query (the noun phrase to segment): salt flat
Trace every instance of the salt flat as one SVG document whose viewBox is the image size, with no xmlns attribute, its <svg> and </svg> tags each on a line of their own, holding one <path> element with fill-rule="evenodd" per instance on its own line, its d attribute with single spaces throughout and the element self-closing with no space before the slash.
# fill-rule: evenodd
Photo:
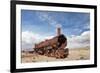
<svg viewBox="0 0 100 73">
<path fill-rule="evenodd" d="M 53 57 L 49 57 L 41 55 L 40 55 L 33 53 L 22 53 L 21 60 L 22 58 L 22 63 L 28 63 L 35 62 L 33 63 L 38 62 L 44 62 L 57 61 L 67 61 L 72 60 L 70 61 L 75 60 L 88 60 L 90 57 L 90 49 L 88 48 L 79 48 L 77 49 L 69 49 L 69 54 L 67 58 L 61 59 L 57 59 Z"/>
</svg>

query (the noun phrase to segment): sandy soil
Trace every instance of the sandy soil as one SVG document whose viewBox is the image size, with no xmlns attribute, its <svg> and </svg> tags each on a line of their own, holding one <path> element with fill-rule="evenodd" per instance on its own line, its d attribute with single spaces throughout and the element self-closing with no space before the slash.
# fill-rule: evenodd
<svg viewBox="0 0 100 73">
<path fill-rule="evenodd" d="M 69 49 L 69 54 L 67 58 L 63 59 L 58 59 L 51 57 L 49 57 L 45 56 L 32 53 L 22 53 L 21 60 L 22 58 L 22 63 L 26 63 L 35 62 L 42 62 L 46 61 L 44 62 L 55 61 L 60 61 L 65 60 L 63 61 L 74 60 L 88 60 L 90 57 L 90 49 L 86 48 L 83 48 L 79 49 Z"/>
</svg>

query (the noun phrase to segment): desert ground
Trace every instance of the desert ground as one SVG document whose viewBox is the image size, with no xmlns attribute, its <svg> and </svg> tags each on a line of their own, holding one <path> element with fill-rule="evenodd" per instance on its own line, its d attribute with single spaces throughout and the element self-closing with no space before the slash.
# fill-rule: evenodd
<svg viewBox="0 0 100 73">
<path fill-rule="evenodd" d="M 22 63 L 26 63 L 37 62 L 43 62 L 56 61 L 63 61 L 76 60 L 88 60 L 90 57 L 90 49 L 88 48 L 80 48 L 78 49 L 69 49 L 69 53 L 68 57 L 67 57 L 63 59 L 57 59 L 53 57 L 49 57 L 41 55 L 39 55 L 34 53 L 22 52 L 21 61 Z"/>
</svg>

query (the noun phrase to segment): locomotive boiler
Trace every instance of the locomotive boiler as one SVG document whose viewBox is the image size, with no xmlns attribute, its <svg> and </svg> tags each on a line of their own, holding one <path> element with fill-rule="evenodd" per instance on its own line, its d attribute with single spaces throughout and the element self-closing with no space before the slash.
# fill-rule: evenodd
<svg viewBox="0 0 100 73">
<path fill-rule="evenodd" d="M 64 34 L 61 34 L 61 28 L 57 28 L 57 35 L 51 39 L 46 39 L 46 40 L 41 42 L 37 44 L 35 44 L 34 52 L 38 54 L 43 55 L 50 57 L 61 58 L 66 58 L 68 56 L 69 52 L 68 48 L 64 48 L 67 46 L 67 39 Z"/>
</svg>

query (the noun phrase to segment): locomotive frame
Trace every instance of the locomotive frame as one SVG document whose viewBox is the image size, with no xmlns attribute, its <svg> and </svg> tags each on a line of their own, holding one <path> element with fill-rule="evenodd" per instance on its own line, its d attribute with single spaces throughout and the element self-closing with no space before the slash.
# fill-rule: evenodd
<svg viewBox="0 0 100 73">
<path fill-rule="evenodd" d="M 97 67 L 97 7 L 92 5 L 84 5 L 72 4 L 68 4 L 54 3 L 39 2 L 35 2 L 31 1 L 33 2 L 29 1 L 11 1 L 11 39 L 10 37 L 11 41 L 11 60 L 10 65 L 11 63 L 10 69 L 12 70 L 9 70 L 13 73 L 14 72 L 25 72 L 34 71 L 38 71 L 53 70 L 70 69 L 85 68 Z M 93 9 L 94 11 L 94 35 L 93 33 L 94 37 L 94 60 L 93 58 L 94 62 L 93 64 L 79 65 L 65 66 L 61 65 L 63 66 L 58 66 L 44 67 L 40 67 L 36 68 L 38 67 L 34 68 L 23 68 L 25 67 L 21 68 L 19 67 L 20 68 L 15 67 L 17 66 L 16 51 L 17 47 L 16 49 L 17 44 L 16 46 L 16 40 L 17 36 L 16 38 L 16 33 L 20 33 L 18 32 L 16 32 L 16 5 L 32 5 L 41 6 L 45 6 L 60 7 L 65 7 L 78 8 Z"/>
</svg>

